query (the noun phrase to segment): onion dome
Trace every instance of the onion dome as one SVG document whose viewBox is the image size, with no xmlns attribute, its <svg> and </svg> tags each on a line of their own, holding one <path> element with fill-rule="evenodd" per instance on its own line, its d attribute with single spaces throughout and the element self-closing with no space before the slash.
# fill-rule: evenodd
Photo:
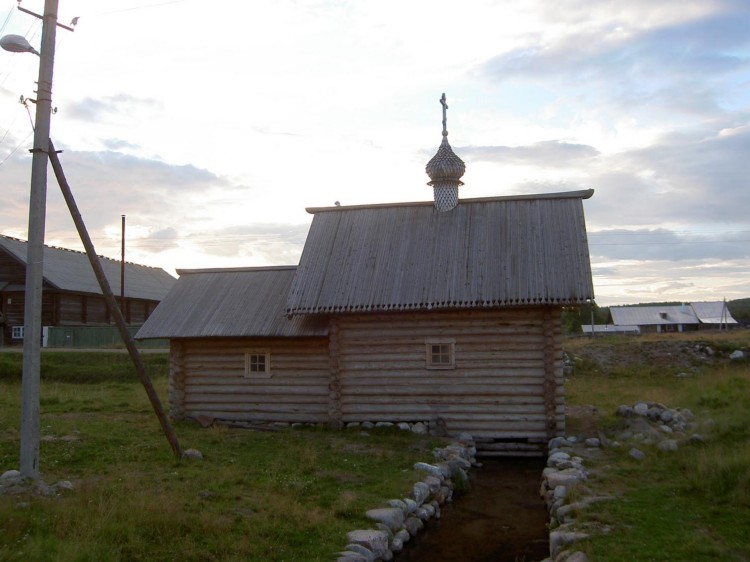
<svg viewBox="0 0 750 562">
<path fill-rule="evenodd" d="M 435 206 L 439 211 L 447 211 L 453 209 L 458 203 L 458 189 L 463 183 L 460 179 L 465 172 L 466 167 L 464 162 L 454 153 L 447 139 L 448 135 L 446 113 L 447 107 L 445 93 L 439 100 L 443 107 L 443 139 L 437 152 L 426 166 L 426 172 L 431 181 L 427 184 L 433 187 Z"/>
</svg>

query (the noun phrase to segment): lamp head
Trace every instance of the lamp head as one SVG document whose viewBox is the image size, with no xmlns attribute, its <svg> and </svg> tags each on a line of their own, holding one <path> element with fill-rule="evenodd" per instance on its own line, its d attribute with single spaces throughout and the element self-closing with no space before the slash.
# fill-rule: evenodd
<svg viewBox="0 0 750 562">
<path fill-rule="evenodd" d="M 28 42 L 25 37 L 19 35 L 9 34 L 0 38 L 0 47 L 5 50 L 13 53 L 30 52 L 39 55 L 39 54 Z"/>
</svg>

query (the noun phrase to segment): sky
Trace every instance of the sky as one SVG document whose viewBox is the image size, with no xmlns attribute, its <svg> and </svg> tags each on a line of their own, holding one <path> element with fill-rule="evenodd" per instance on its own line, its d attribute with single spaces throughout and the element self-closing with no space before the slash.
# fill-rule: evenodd
<svg viewBox="0 0 750 562">
<path fill-rule="evenodd" d="M 256 0 L 248 2 L 181 0 L 59 0 L 59 23 L 78 18 L 74 33 L 58 27 L 54 68 L 51 136 L 98 253 L 120 259 L 122 215 L 126 215 L 126 260 L 167 270 L 297 264 L 312 217 L 305 207 L 431 200 L 424 167 L 442 141 L 441 93 L 447 94 L 449 143 L 468 166 L 459 196 L 469 198 L 595 189 L 594 197 L 584 201 L 596 301 L 600 306 L 665 301 L 729 300 L 750 297 L 750 5 L 747 0 L 498 0 Z M 39 58 L 31 54 L 0 52 L 0 233 L 27 240 L 33 106 L 18 99 L 34 97 Z M 45 242 L 50 245 L 83 249 L 50 169 Z M 42 22 L 16 9 L 16 0 L 0 0 L 0 34 L 22 34 L 39 50 Z M 23 0 L 21 7 L 42 14 L 43 0 Z"/>
</svg>

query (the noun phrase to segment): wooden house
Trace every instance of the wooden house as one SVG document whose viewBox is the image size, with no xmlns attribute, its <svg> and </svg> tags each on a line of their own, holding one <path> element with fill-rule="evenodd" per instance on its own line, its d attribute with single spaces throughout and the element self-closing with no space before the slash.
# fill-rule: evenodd
<svg viewBox="0 0 750 562">
<path fill-rule="evenodd" d="M 174 287 L 137 334 L 138 338 L 170 338 L 170 414 L 175 418 L 204 416 L 224 420 L 327 423 L 327 403 L 329 376 L 328 326 L 324 318 L 303 316 L 288 320 L 284 311 L 287 295 L 296 270 L 294 266 L 264 268 L 178 270 L 179 278 Z"/>
<path fill-rule="evenodd" d="M 563 433 L 565 424 L 561 322 L 562 307 L 575 306 L 594 298 L 582 203 L 593 191 L 458 200 L 463 164 L 449 147 L 445 131 L 442 145 L 428 168 L 435 199 L 429 202 L 311 208 L 313 219 L 298 267 L 186 271 L 136 336 L 171 339 L 170 400 L 172 415 L 258 422 L 323 422 L 339 427 L 360 422 L 426 422 L 451 434 L 471 432 L 483 454 L 532 454 L 540 452 L 549 438 Z"/>
<path fill-rule="evenodd" d="M 701 302 L 670 305 L 613 306 L 608 310 L 613 326 L 634 325 L 639 329 L 639 333 L 656 333 L 692 331 L 736 327 L 738 324 L 721 300 L 711 302 Z"/>
<path fill-rule="evenodd" d="M 47 327 L 99 327 L 113 325 L 101 290 L 85 253 L 51 246 L 44 246 L 42 309 L 42 326 Z M 0 322 L 2 330 L 0 344 L 11 345 L 22 343 L 23 337 L 27 241 L 0 235 Z M 162 269 L 125 262 L 125 298 L 124 315 L 129 325 L 138 326 L 144 322 L 175 283 L 175 278 Z M 106 276 L 115 295 L 120 296 L 121 262 L 102 257 L 101 262 Z"/>
</svg>

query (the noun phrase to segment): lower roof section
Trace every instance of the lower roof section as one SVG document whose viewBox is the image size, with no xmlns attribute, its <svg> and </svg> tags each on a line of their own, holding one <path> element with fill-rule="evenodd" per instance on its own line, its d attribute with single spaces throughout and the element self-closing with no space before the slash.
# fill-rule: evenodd
<svg viewBox="0 0 750 562">
<path fill-rule="evenodd" d="M 287 318 L 284 308 L 289 289 L 297 266 L 280 266 L 278 267 L 186 270 L 178 270 L 180 276 L 174 287 L 158 306 L 136 335 L 137 339 L 170 338 L 237 337 L 310 337 L 327 335 L 327 321 L 323 318 Z"/>
</svg>

